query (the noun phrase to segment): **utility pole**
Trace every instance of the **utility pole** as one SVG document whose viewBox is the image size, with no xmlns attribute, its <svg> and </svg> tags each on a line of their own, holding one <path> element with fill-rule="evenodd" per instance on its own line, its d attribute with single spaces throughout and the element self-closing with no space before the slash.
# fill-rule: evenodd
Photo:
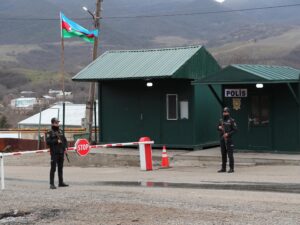
<svg viewBox="0 0 300 225">
<path fill-rule="evenodd" d="M 88 101 L 86 105 L 86 111 L 87 125 L 89 136 L 89 142 L 93 141 L 92 140 L 92 132 L 93 112 L 93 107 L 95 99 L 95 89 L 96 83 L 91 81 L 89 89 L 89 94 Z M 93 18 L 94 26 L 94 28 L 98 30 L 99 33 L 100 24 L 101 2 L 102 4 L 103 0 L 96 0 L 96 9 L 95 14 L 92 13 L 85 7 L 82 8 L 89 13 Z M 98 38 L 99 34 L 97 37 L 94 37 L 93 56 L 93 61 L 97 59 L 97 53 L 99 40 Z"/>
</svg>

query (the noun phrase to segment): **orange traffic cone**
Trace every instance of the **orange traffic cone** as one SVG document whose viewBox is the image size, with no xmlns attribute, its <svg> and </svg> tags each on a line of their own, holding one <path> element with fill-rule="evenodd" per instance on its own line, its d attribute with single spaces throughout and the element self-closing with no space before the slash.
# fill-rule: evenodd
<svg viewBox="0 0 300 225">
<path fill-rule="evenodd" d="M 166 151 L 166 147 L 164 146 L 163 145 L 162 154 L 162 158 L 161 167 L 163 168 L 167 168 L 171 167 L 169 165 L 169 161 L 168 156 Z"/>
</svg>

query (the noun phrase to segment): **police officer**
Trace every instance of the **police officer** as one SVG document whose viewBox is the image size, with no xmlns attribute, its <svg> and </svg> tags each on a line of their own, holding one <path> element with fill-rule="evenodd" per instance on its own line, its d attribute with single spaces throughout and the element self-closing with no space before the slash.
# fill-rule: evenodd
<svg viewBox="0 0 300 225">
<path fill-rule="evenodd" d="M 47 143 L 50 148 L 51 161 L 50 178 L 50 189 L 56 189 L 56 187 L 54 183 L 54 178 L 56 169 L 56 165 L 58 168 L 59 187 L 65 187 L 70 186 L 63 182 L 63 172 L 64 154 L 68 145 L 65 137 L 61 129 L 59 129 L 59 123 L 60 121 L 56 118 L 52 118 L 51 121 L 51 128 L 47 133 L 46 139 Z"/>
<path fill-rule="evenodd" d="M 234 144 L 233 146 L 232 136 L 237 130 L 237 126 L 235 121 L 230 115 L 230 111 L 228 107 L 223 108 L 223 115 L 222 120 L 221 118 L 218 125 L 218 129 L 220 136 L 220 142 L 222 158 L 222 168 L 218 171 L 219 173 L 224 172 L 226 172 L 227 155 L 228 155 L 229 161 L 229 169 L 228 173 L 233 173 L 234 171 L 234 163 L 233 150 Z"/>
</svg>

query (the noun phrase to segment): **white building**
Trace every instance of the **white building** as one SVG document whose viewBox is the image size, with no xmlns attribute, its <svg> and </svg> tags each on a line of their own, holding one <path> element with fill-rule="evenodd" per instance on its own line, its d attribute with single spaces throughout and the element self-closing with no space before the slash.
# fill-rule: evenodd
<svg viewBox="0 0 300 225">
<path fill-rule="evenodd" d="M 38 128 L 39 126 L 44 127 L 49 127 L 51 124 L 51 118 L 55 117 L 59 119 L 60 120 L 62 125 L 63 119 L 63 105 L 61 104 L 57 104 L 32 116 L 24 120 L 19 122 L 18 125 L 19 128 Z M 86 105 L 84 104 L 65 104 L 65 127 L 76 128 L 81 128 L 82 126 L 82 120 L 85 116 Z"/>
<path fill-rule="evenodd" d="M 61 128 L 63 124 L 63 105 L 61 104 L 57 104 L 53 106 L 24 120 L 19 122 L 18 124 L 18 128 L 21 129 L 39 129 L 37 128 L 44 129 L 49 129 L 51 125 L 51 118 L 55 117 L 59 119 L 60 120 Z M 68 103 L 70 104 L 65 104 L 65 127 L 66 129 L 79 128 L 83 128 L 86 108 L 86 104 L 72 104 Z M 96 124 L 98 124 L 98 107 L 96 107 L 97 112 L 96 113 L 97 122 Z M 23 137 L 23 135 L 22 134 L 22 138 L 30 138 L 28 137 Z M 94 121 L 93 120 L 93 125 L 95 124 Z M 34 137 L 29 137 L 32 138 L 36 138 Z"/>
<path fill-rule="evenodd" d="M 31 109 L 32 109 L 35 104 L 37 104 L 37 98 L 19 98 L 15 99 L 12 99 L 11 102 L 11 107 L 14 108 Z"/>
<path fill-rule="evenodd" d="M 68 99 L 72 99 L 73 97 L 73 96 L 72 92 L 65 92 L 67 91 L 63 92 L 62 90 L 55 90 L 49 89 L 48 93 L 49 95 L 54 97 L 57 98 L 62 99 L 64 96 L 65 94 L 65 98 Z"/>
</svg>

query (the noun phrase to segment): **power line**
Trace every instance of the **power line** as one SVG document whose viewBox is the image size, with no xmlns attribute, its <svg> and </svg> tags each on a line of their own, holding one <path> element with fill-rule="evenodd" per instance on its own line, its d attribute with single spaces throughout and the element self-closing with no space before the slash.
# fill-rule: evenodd
<svg viewBox="0 0 300 225">
<path fill-rule="evenodd" d="M 296 7 L 300 6 L 300 2 L 299 4 L 283 5 L 276 6 L 260 7 L 250 8 L 240 9 L 224 10 L 216 11 L 198 12 L 177 13 L 171 14 L 150 15 L 132 16 L 125 16 L 111 17 L 107 17 L 103 19 L 123 19 L 140 18 L 144 18 L 163 17 L 182 16 L 204 15 L 213 14 L 229 13 L 236 12 L 241 12 L 250 11 L 263 10 L 281 8 Z"/>
<path fill-rule="evenodd" d="M 282 8 L 300 7 L 300 3 L 298 4 L 281 5 L 273 6 L 259 7 L 249 8 L 239 9 L 223 10 L 215 11 L 197 12 L 193 12 L 173 13 L 167 14 L 147 15 L 123 16 L 115 16 L 101 17 L 100 19 L 104 20 L 109 19 L 132 19 L 139 18 L 137 19 L 144 18 L 151 18 L 164 17 L 185 16 L 205 15 L 214 14 L 232 13 L 237 12 L 244 12 L 251 11 L 266 10 Z M 58 18 L 25 18 L 27 17 L 21 18 L 16 17 L 12 18 L 7 17 L 5 18 L 1 18 L 0 16 L 0 21 L 52 21 L 57 21 L 60 19 Z M 71 19 L 78 20 L 90 20 L 90 18 L 73 18 Z"/>
</svg>

